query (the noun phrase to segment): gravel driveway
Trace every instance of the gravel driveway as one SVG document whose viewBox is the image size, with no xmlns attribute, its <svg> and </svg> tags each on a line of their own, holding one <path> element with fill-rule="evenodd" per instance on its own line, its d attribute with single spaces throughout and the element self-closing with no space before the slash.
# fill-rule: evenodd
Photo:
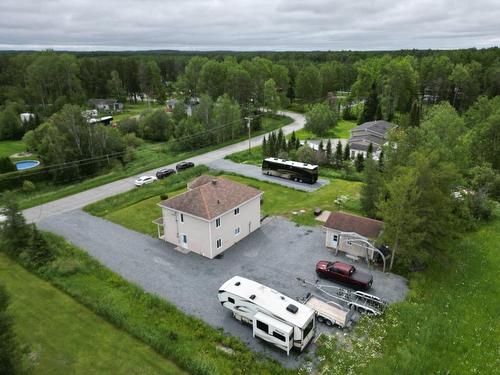
<svg viewBox="0 0 500 375">
<path fill-rule="evenodd" d="M 185 312 L 200 318 L 215 327 L 224 327 L 225 331 L 239 337 L 252 348 L 278 360 L 287 366 L 298 366 L 303 356 L 293 352 L 287 357 L 285 353 L 252 337 L 252 329 L 237 322 L 228 310 L 222 308 L 217 299 L 218 288 L 228 279 L 235 275 L 251 278 L 275 289 L 293 298 L 304 296 L 308 290 L 299 285 L 295 278 L 299 277 L 315 280 L 315 263 L 319 260 L 336 258 L 324 246 L 324 234 L 322 228 L 300 227 L 284 219 L 272 217 L 266 224 L 224 253 L 223 258 L 211 260 L 193 253 L 183 254 L 175 250 L 173 246 L 161 241 L 130 230 L 79 210 L 45 218 L 38 224 L 41 228 L 57 233 L 86 251 L 105 265 L 125 278 L 141 286 L 147 291 L 158 295 L 172 302 Z M 374 276 L 373 293 L 389 301 L 402 301 L 407 291 L 406 280 L 399 276 L 371 270 Z M 360 262 L 357 266 L 362 269 L 367 266 Z M 320 330 L 327 330 L 326 326 L 319 325 Z"/>
<path fill-rule="evenodd" d="M 325 179 L 320 179 L 314 184 L 301 183 L 277 177 L 262 174 L 261 168 L 257 166 L 253 165 L 236 163 L 230 160 L 224 159 L 220 159 L 207 164 L 211 169 L 234 173 L 244 176 L 254 178 L 262 181 L 269 182 L 285 186 L 289 188 L 310 192 L 315 191 L 323 186 L 329 184 L 329 180 Z"/>
</svg>

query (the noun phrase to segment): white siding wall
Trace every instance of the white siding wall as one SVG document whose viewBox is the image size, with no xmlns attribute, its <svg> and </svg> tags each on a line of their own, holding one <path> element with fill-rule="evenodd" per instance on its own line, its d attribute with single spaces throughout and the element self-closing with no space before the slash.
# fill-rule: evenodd
<svg viewBox="0 0 500 375">
<path fill-rule="evenodd" d="M 209 226 L 209 222 L 204 220 L 187 214 L 183 214 L 184 222 L 180 222 L 180 213 L 163 207 L 164 232 L 165 234 L 165 241 L 169 242 L 177 246 L 181 247 L 181 241 L 180 236 L 184 233 L 187 237 L 187 249 L 204 256 L 210 257 Z"/>
<path fill-rule="evenodd" d="M 344 235 L 340 235 L 339 232 L 329 228 L 326 228 L 326 241 L 325 245 L 330 248 L 337 249 L 333 244 L 333 235 L 336 234 L 339 236 L 339 251 L 355 256 L 365 258 L 366 254 L 366 249 L 364 245 L 357 244 L 353 243 L 349 244 L 349 238 Z M 369 250 L 368 256 L 373 260 L 373 252 Z"/>
<path fill-rule="evenodd" d="M 180 223 L 180 213 L 163 207 L 164 240 L 177 246 L 181 247 L 181 240 L 180 236 L 184 234 L 188 236 L 187 247 L 189 250 L 210 258 L 213 258 L 227 249 L 234 244 L 260 227 L 260 196 L 257 196 L 239 207 L 239 214 L 235 215 L 233 209 L 220 217 L 221 221 L 221 227 L 216 227 L 216 218 L 209 222 L 196 217 L 184 214 L 184 223 Z M 217 249 L 217 240 L 222 239 L 222 246 Z M 240 233 L 235 235 L 236 228 L 240 228 Z"/>
<path fill-rule="evenodd" d="M 258 196 L 241 206 L 239 206 L 240 210 L 239 214 L 235 216 L 233 210 L 221 216 L 221 226 L 216 228 L 216 219 L 213 219 L 210 224 L 212 234 L 211 238 L 212 244 L 212 254 L 210 257 L 212 258 L 221 253 L 240 240 L 252 232 L 260 227 L 260 196 Z M 222 239 L 222 247 L 218 248 L 216 247 L 217 239 Z M 235 235 L 235 229 L 239 227 L 240 231 L 239 235 Z"/>
</svg>

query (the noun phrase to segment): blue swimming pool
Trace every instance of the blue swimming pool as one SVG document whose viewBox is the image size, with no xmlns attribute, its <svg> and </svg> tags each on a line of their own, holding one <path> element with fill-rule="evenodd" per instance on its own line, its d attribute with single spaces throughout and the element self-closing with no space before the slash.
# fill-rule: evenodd
<svg viewBox="0 0 500 375">
<path fill-rule="evenodd" d="M 17 170 L 25 170 L 30 169 L 36 167 L 40 164 L 40 162 L 36 160 L 22 160 L 24 161 L 16 162 L 15 165 Z"/>
</svg>

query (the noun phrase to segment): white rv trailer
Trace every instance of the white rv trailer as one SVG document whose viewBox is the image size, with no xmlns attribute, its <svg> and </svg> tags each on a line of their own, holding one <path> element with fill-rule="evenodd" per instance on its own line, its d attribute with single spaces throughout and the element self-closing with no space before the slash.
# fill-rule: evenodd
<svg viewBox="0 0 500 375">
<path fill-rule="evenodd" d="M 232 311 L 234 317 L 238 320 L 252 325 L 254 338 L 256 336 L 286 351 L 287 355 L 294 346 L 302 351 L 314 337 L 315 331 L 315 311 L 308 307 L 276 291 L 257 282 L 239 276 L 235 276 L 223 284 L 218 291 L 218 298 L 222 305 Z"/>
</svg>

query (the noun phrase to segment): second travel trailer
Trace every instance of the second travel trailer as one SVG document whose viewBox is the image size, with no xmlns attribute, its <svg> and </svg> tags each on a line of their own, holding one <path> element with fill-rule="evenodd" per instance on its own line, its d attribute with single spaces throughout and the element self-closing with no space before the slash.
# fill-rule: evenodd
<svg viewBox="0 0 500 375">
<path fill-rule="evenodd" d="M 295 347 L 302 351 L 309 343 L 315 335 L 315 311 L 309 307 L 302 304 L 276 291 L 257 282 L 239 276 L 235 276 L 223 284 L 218 291 L 218 298 L 222 305 L 233 312 L 234 319 L 253 325 L 253 337 L 258 337 L 286 351 L 288 356 L 291 349 Z"/>
</svg>

